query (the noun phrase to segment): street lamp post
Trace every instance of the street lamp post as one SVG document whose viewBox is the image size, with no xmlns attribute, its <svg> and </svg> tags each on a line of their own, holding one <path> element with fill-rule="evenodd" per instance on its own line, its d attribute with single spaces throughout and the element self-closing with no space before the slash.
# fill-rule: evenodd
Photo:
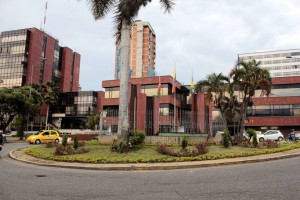
<svg viewBox="0 0 300 200">
<path fill-rule="evenodd" d="M 32 65 L 30 78 L 30 82 L 29 95 L 29 102 L 31 99 L 32 88 L 33 76 L 33 72 L 36 66 L 38 66 L 40 63 L 45 61 L 47 59 L 44 57 L 40 60 L 42 61 L 39 61 L 36 63 Z M 27 126 L 26 124 L 27 128 L 27 135 L 28 133 L 29 121 L 29 117 L 30 113 L 31 101 L 29 104 L 29 108 L 27 116 Z"/>
</svg>

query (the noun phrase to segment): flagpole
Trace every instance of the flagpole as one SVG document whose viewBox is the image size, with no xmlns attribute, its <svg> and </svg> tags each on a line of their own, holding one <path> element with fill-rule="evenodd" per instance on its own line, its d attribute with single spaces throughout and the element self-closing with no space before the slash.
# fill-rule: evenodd
<svg viewBox="0 0 300 200">
<path fill-rule="evenodd" d="M 174 86 L 174 120 L 173 124 L 174 128 L 174 132 L 176 132 L 176 65 L 175 63 L 174 75 L 173 79 L 175 80 L 173 80 L 174 84 L 173 82 Z"/>
</svg>

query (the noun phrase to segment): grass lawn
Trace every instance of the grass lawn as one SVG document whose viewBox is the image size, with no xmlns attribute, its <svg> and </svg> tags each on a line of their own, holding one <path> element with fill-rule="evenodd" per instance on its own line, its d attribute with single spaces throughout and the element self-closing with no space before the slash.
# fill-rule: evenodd
<svg viewBox="0 0 300 200">
<path fill-rule="evenodd" d="M 282 142 L 278 148 L 267 149 L 257 148 L 247 148 L 243 147 L 233 146 L 229 148 L 225 148 L 221 146 L 209 146 L 209 153 L 193 157 L 174 157 L 160 154 L 156 150 L 156 146 L 145 145 L 144 148 L 134 151 L 127 153 L 122 154 L 110 151 L 110 146 L 104 145 L 95 144 L 95 142 L 87 142 L 84 147 L 90 151 L 84 154 L 80 154 L 57 156 L 54 155 L 55 147 L 47 148 L 46 149 L 46 145 L 37 145 L 26 149 L 26 153 L 33 156 L 51 160 L 70 162 L 100 163 L 141 163 L 164 162 L 173 162 L 192 161 L 196 161 L 217 159 L 238 157 L 258 155 L 262 154 L 280 152 L 297 148 L 300 148 L 300 142 L 290 143 Z M 179 147 L 169 147 L 172 148 L 181 148 Z"/>
</svg>

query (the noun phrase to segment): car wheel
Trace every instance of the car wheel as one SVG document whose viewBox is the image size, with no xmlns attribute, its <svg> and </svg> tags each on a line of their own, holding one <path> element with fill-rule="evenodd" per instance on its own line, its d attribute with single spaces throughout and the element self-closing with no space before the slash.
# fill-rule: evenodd
<svg viewBox="0 0 300 200">
<path fill-rule="evenodd" d="M 282 141 L 283 139 L 284 138 L 280 137 L 279 136 L 278 141 Z"/>
<path fill-rule="evenodd" d="M 56 139 L 55 142 L 57 145 L 59 143 L 59 139 Z"/>
<path fill-rule="evenodd" d="M 35 141 L 35 144 L 41 144 L 41 141 L 39 139 Z"/>
<path fill-rule="evenodd" d="M 264 138 L 259 138 L 259 141 L 262 142 L 264 141 Z"/>
</svg>

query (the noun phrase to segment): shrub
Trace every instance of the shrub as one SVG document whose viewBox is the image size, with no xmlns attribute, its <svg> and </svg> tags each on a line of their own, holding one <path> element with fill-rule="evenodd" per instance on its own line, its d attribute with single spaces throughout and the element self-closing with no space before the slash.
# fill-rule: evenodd
<svg viewBox="0 0 300 200">
<path fill-rule="evenodd" d="M 182 149 L 184 148 L 178 149 L 179 148 L 175 149 L 169 148 L 168 147 L 166 144 L 162 144 L 157 146 L 156 151 L 164 155 L 166 155 L 178 157 L 194 157 L 199 155 L 204 154 L 208 152 L 208 145 L 205 143 L 200 143 L 196 145 L 195 144 L 195 148 L 188 148 Z"/>
<path fill-rule="evenodd" d="M 45 146 L 47 148 L 51 148 L 55 146 L 55 144 L 53 143 L 46 143 Z"/>
<path fill-rule="evenodd" d="M 250 128 L 246 130 L 246 134 L 247 133 L 249 137 L 249 142 L 253 136 L 254 138 L 254 134 L 256 134 L 255 130 Z"/>
<path fill-rule="evenodd" d="M 77 150 L 79 146 L 79 144 L 77 136 L 74 137 L 73 147 L 76 151 Z"/>
<path fill-rule="evenodd" d="M 225 130 L 222 136 L 222 144 L 225 148 L 229 148 L 229 140 L 230 142 L 229 133 L 226 131 Z"/>
<path fill-rule="evenodd" d="M 74 148 L 73 150 L 72 146 L 68 145 L 65 149 L 65 154 L 69 155 L 74 154 Z"/>
<path fill-rule="evenodd" d="M 254 147 L 257 147 L 258 145 L 257 135 L 255 131 L 253 134 L 253 139 L 252 143 Z"/>
<path fill-rule="evenodd" d="M 198 155 L 208 153 L 208 144 L 203 142 L 201 143 L 200 143 L 195 146 L 198 152 Z"/>
<path fill-rule="evenodd" d="M 142 131 L 132 131 L 134 132 L 130 132 L 129 141 L 132 146 L 139 146 L 144 143 L 145 137 L 145 133 Z"/>
<path fill-rule="evenodd" d="M 267 141 L 262 142 L 262 145 L 266 147 L 267 148 L 278 148 L 279 146 L 279 144 L 275 141 L 269 140 L 265 140 Z"/>
<path fill-rule="evenodd" d="M 165 155 L 169 155 L 169 151 L 166 144 L 161 144 L 157 146 L 156 151 L 160 153 Z"/>
<path fill-rule="evenodd" d="M 181 143 L 181 146 L 184 151 L 188 145 L 188 142 L 186 137 L 183 137 L 183 139 Z"/>
<path fill-rule="evenodd" d="M 68 143 L 68 139 L 67 135 L 64 135 L 62 139 L 62 146 L 65 147 L 66 147 Z"/>
<path fill-rule="evenodd" d="M 117 152 L 120 153 L 127 153 L 131 150 L 131 146 L 130 143 L 122 141 L 117 142 L 113 143 L 111 147 L 111 151 Z"/>
<path fill-rule="evenodd" d="M 64 152 L 65 148 L 61 145 L 57 145 L 55 150 L 54 155 L 64 155 Z"/>
</svg>

